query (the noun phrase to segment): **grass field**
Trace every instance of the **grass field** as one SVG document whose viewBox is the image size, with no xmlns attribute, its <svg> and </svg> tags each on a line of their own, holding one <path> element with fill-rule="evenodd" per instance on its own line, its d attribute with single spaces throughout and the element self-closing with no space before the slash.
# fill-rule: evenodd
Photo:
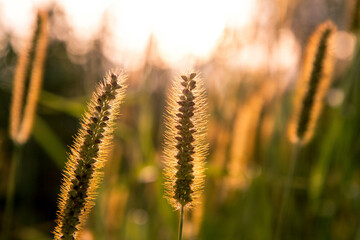
<svg viewBox="0 0 360 240">
<path fill-rule="evenodd" d="M 297 82 L 301 73 L 307 41 L 318 25 L 328 19 L 332 20 L 338 29 L 335 42 L 331 49 L 334 53 L 334 65 L 330 86 L 323 100 L 323 107 L 310 142 L 300 149 L 285 209 L 279 239 L 360 239 L 360 54 L 359 33 L 360 29 L 359 4 L 351 1 L 284 1 L 270 0 L 262 5 L 258 2 L 259 12 L 265 12 L 245 30 L 227 28 L 208 59 L 191 59 L 184 69 L 168 64 L 157 51 L 156 41 L 151 38 L 138 67 L 123 68 L 128 76 L 126 94 L 121 106 L 120 117 L 116 120 L 112 151 L 104 169 L 104 177 L 100 185 L 94 207 L 83 230 L 82 239 L 166 240 L 177 239 L 179 215 L 164 197 L 164 142 L 166 101 L 172 79 L 190 70 L 200 72 L 206 90 L 208 114 L 207 139 L 209 150 L 206 158 L 204 191 L 197 206 L 185 212 L 183 239 L 263 240 L 275 238 L 294 147 L 289 139 L 288 128 L 294 108 L 293 103 Z M 10 136 L 10 111 L 14 76 L 19 52 L 14 50 L 11 34 L 5 33 L 0 24 L 1 39 L 0 48 L 0 231 L 4 231 L 6 197 L 14 153 L 19 153 L 13 204 L 13 218 L 8 228 L 10 239 L 29 240 L 52 239 L 63 170 L 75 135 L 80 127 L 80 120 L 97 82 L 112 68 L 123 69 L 109 60 L 101 50 L 106 38 L 106 31 L 93 41 L 93 46 L 86 54 L 76 55 L 67 48 L 70 39 L 60 39 L 50 31 L 42 85 L 30 137 L 19 149 Z M 49 23 L 49 29 L 59 27 L 52 19 L 61 12 L 53 11 Z M 30 88 L 27 82 L 25 90 Z"/>
</svg>

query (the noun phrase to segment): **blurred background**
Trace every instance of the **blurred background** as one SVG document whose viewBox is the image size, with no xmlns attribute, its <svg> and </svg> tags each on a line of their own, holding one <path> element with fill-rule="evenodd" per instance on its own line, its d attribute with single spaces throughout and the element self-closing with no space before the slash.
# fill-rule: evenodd
<svg viewBox="0 0 360 240">
<path fill-rule="evenodd" d="M 184 239 L 273 239 L 283 187 L 287 176 L 292 147 L 287 135 L 287 128 L 292 110 L 292 102 L 296 81 L 300 73 L 304 51 L 308 38 L 317 25 L 330 18 L 337 25 L 338 31 L 333 49 L 336 61 L 332 83 L 324 102 L 324 107 L 313 140 L 301 150 L 283 228 L 284 239 L 360 239 L 360 79 L 359 30 L 358 25 L 359 3 L 349 0 L 277 0 L 167 1 L 163 0 L 45 1 L 0 0 L 0 225 L 3 221 L 5 199 L 12 153 L 14 147 L 9 135 L 9 115 L 13 78 L 18 56 L 33 31 L 37 8 L 47 9 L 50 15 L 49 29 L 50 33 L 42 87 L 31 139 L 24 145 L 22 157 L 18 170 L 14 203 L 14 220 L 10 239 L 51 239 L 55 224 L 57 196 L 60 190 L 61 173 L 67 158 L 67 153 L 80 124 L 79 120 L 97 83 L 110 68 L 125 69 L 129 76 L 128 88 L 115 133 L 113 154 L 105 166 L 105 175 L 96 203 L 83 234 L 83 239 L 176 239 L 179 216 L 163 198 L 162 149 L 164 126 L 164 106 L 170 81 L 176 76 L 188 70 L 200 71 L 207 90 L 210 119 L 208 135 L 210 146 L 206 172 L 207 178 L 202 203 L 187 214 L 184 229 Z"/>
</svg>

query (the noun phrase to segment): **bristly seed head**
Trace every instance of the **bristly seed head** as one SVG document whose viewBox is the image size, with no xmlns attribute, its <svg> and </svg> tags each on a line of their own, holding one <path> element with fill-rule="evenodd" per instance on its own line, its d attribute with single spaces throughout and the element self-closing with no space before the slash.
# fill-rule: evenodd
<svg viewBox="0 0 360 240">
<path fill-rule="evenodd" d="M 37 23 L 34 29 L 32 38 L 27 41 L 26 48 L 20 52 L 15 72 L 12 99 L 10 117 L 10 135 L 14 143 L 22 145 L 27 141 L 31 133 L 37 107 L 37 104 L 43 79 L 44 66 L 46 58 L 46 51 L 48 43 L 48 29 L 49 19 L 48 12 L 44 10 L 38 10 L 37 15 Z"/>
<path fill-rule="evenodd" d="M 78 239 L 80 231 L 85 222 L 89 212 L 94 204 L 93 199 L 95 198 L 97 186 L 101 178 L 102 174 L 101 169 L 108 155 L 109 147 L 111 144 L 112 134 L 114 127 L 114 120 L 118 113 L 120 104 L 124 96 L 124 82 L 126 78 L 122 73 L 117 74 L 111 73 L 97 89 L 89 105 L 88 110 L 83 119 L 81 129 L 75 139 L 75 143 L 71 150 L 64 174 L 63 182 L 59 199 L 59 204 L 58 217 L 56 221 L 57 225 L 54 232 L 56 239 Z"/>
<path fill-rule="evenodd" d="M 205 139 L 205 135 L 207 119 L 205 96 L 205 92 L 201 80 L 195 72 L 188 75 L 181 75 L 181 79 L 177 79 L 173 84 L 172 91 L 168 100 L 168 104 L 166 120 L 167 130 L 165 136 L 165 146 L 164 150 L 166 169 L 165 167 L 166 187 L 166 196 L 171 205 L 176 208 L 185 207 L 190 207 L 196 204 L 203 187 L 204 177 L 204 162 L 207 151 L 207 145 Z"/>
<path fill-rule="evenodd" d="M 289 128 L 290 140 L 294 143 L 306 144 L 311 138 L 313 134 L 316 122 L 319 116 L 322 106 L 322 101 L 326 93 L 330 83 L 333 67 L 333 62 L 332 49 L 336 27 L 331 21 L 328 21 L 320 25 L 319 25 L 311 37 L 307 46 L 307 50 L 301 77 L 299 80 L 297 88 L 297 92 L 294 104 L 294 113 Z"/>
</svg>

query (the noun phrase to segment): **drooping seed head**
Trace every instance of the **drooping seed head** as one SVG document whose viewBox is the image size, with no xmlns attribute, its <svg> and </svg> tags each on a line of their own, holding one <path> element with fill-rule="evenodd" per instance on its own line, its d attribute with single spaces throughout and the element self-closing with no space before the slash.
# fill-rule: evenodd
<svg viewBox="0 0 360 240">
<path fill-rule="evenodd" d="M 333 69 L 333 58 L 332 49 L 336 27 L 331 21 L 328 21 L 320 25 L 319 25 L 311 37 L 307 46 L 306 55 L 304 60 L 304 64 L 301 77 L 298 82 L 297 91 L 294 103 L 294 111 L 289 128 L 289 134 L 291 142 L 296 143 L 305 144 L 312 138 L 317 119 L 321 111 L 323 98 L 327 91 L 329 86 Z"/>
<path fill-rule="evenodd" d="M 190 207 L 197 203 L 204 184 L 204 162 L 206 157 L 208 145 L 205 138 L 207 118 L 207 109 L 205 91 L 201 80 L 195 72 L 188 75 L 182 75 L 174 81 L 168 99 L 168 103 L 166 117 L 166 128 L 164 150 L 165 166 L 165 176 L 166 180 L 165 185 L 166 191 L 165 195 L 169 202 L 174 208 L 178 209 L 182 206 L 185 207 Z"/>
</svg>

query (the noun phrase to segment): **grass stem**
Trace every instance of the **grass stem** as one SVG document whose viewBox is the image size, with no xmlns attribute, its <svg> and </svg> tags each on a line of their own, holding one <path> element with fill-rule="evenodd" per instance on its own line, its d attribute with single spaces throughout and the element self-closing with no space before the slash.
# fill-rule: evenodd
<svg viewBox="0 0 360 240">
<path fill-rule="evenodd" d="M 1 240 L 5 240 L 9 239 L 10 230 L 12 225 L 13 217 L 14 200 L 14 196 L 16 184 L 16 178 L 18 166 L 20 162 L 21 158 L 22 147 L 23 146 L 16 143 L 14 145 L 14 150 L 13 150 L 11 163 L 9 175 L 9 181 L 6 196 L 5 210 L 4 214 L 1 238 L 0 237 Z"/>
<path fill-rule="evenodd" d="M 286 214 L 287 208 L 288 203 L 291 192 L 291 186 L 293 182 L 294 173 L 296 168 L 297 161 L 301 146 L 299 141 L 293 147 L 290 165 L 290 170 L 286 180 L 286 182 L 281 201 L 277 224 L 276 226 L 275 237 L 274 239 L 277 240 L 281 239 L 282 228 L 284 216 Z"/>
</svg>

